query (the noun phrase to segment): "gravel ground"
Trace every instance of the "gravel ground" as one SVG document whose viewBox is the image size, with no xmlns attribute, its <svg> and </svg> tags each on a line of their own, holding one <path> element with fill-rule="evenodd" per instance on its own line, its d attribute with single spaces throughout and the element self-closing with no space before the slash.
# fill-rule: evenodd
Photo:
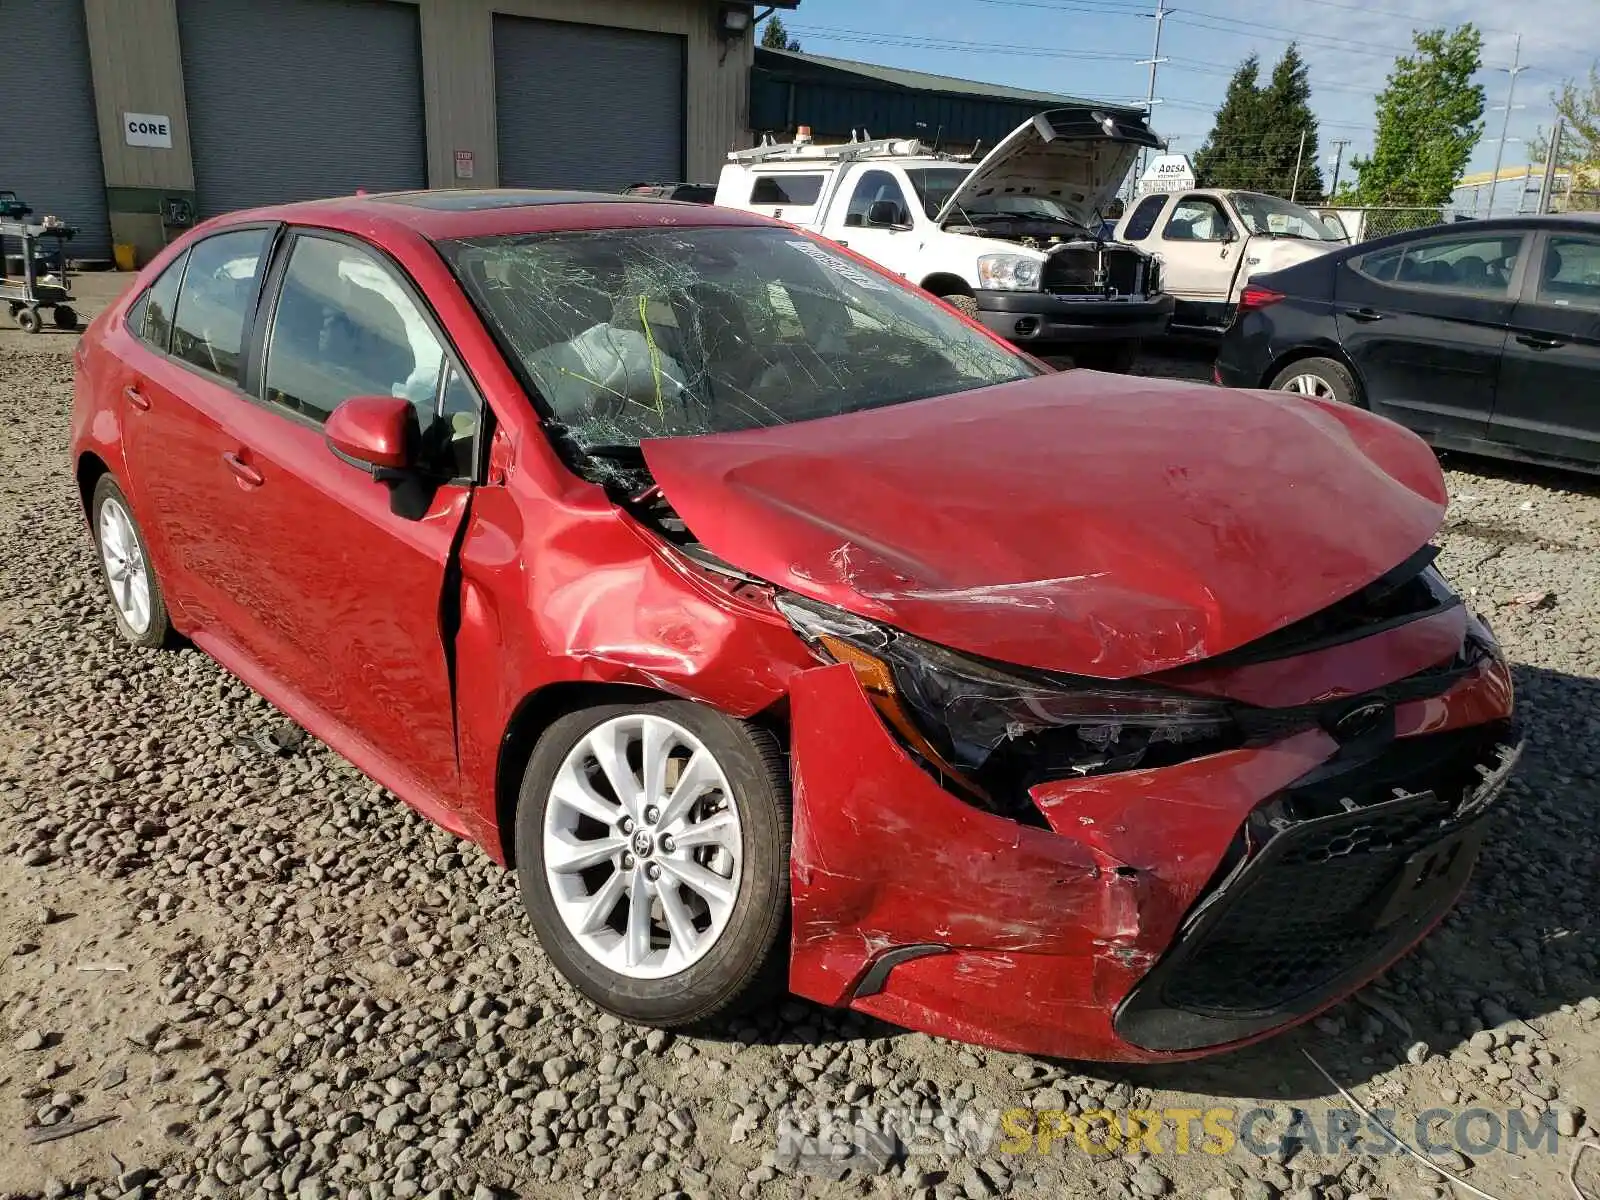
<svg viewBox="0 0 1600 1200">
<path fill-rule="evenodd" d="M 273 714 L 199 652 L 143 653 L 120 645 L 101 595 L 64 459 L 72 338 L 0 335 L 0 834 L 0 1197 L 282 1197 L 288 1200 L 533 1197 L 1015 1195 L 1327 1200 L 1448 1195 L 1440 1178 L 1407 1158 L 1327 1152 L 1176 1154 L 1170 1126 L 1158 1154 L 1004 1153 L 998 1139 L 941 1150 L 868 1138 L 844 1160 L 779 1147 L 778 1116 L 789 1105 L 907 1106 L 957 1119 L 1007 1110 L 1226 1108 L 1303 1108 L 1319 1130 L 1334 1092 L 1300 1052 L 1307 1049 L 1367 1106 L 1392 1110 L 1408 1134 L 1419 1111 L 1444 1106 L 1559 1113 L 1560 1151 L 1445 1153 L 1437 1159 L 1494 1197 L 1568 1196 L 1568 1159 L 1600 1107 L 1600 965 L 1595 937 L 1600 753 L 1600 488 L 1544 473 L 1452 463 L 1443 567 L 1488 616 L 1515 659 L 1530 748 L 1468 898 L 1431 940 L 1355 1003 L 1270 1044 L 1195 1065 L 1135 1070 L 1096 1068 L 973 1049 L 795 1003 L 694 1037 L 645 1032 L 598 1014 L 561 983 L 531 939 L 511 881 L 476 850 L 432 828 L 324 747 L 274 758 L 239 742 Z M 1148 365 L 1152 374 L 1205 374 L 1202 359 L 1179 356 Z M 1600 1146 L 1577 1170 L 1590 1195 L 1600 1194 Z"/>
</svg>

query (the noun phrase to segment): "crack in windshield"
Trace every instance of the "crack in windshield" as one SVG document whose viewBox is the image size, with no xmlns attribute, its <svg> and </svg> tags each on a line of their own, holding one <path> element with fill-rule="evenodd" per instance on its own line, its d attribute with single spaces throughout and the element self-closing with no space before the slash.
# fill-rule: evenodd
<svg viewBox="0 0 1600 1200">
<path fill-rule="evenodd" d="M 705 227 L 500 236 L 449 241 L 439 247 L 536 392 L 538 402 L 562 441 L 625 472 L 645 439 L 715 433 L 812 419 L 1017 380 L 1037 373 L 1027 360 L 967 326 L 927 298 L 796 232 L 769 228 Z"/>
</svg>

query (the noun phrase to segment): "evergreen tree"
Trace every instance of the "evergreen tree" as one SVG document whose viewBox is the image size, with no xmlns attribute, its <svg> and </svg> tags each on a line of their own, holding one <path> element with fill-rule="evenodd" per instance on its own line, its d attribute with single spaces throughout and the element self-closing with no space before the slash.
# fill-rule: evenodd
<svg viewBox="0 0 1600 1200">
<path fill-rule="evenodd" d="M 1276 67 L 1263 97 L 1265 133 L 1263 140 L 1262 180 L 1258 190 L 1309 203 L 1320 200 L 1325 193 L 1319 162 L 1318 124 L 1310 106 L 1310 89 L 1307 66 L 1292 42 Z M 1305 135 L 1303 152 L 1300 138 L 1303 131 Z M 1295 178 L 1297 161 L 1299 165 L 1299 178 Z"/>
<path fill-rule="evenodd" d="M 1216 113 L 1212 130 L 1193 160 L 1198 184 L 1203 187 L 1253 189 L 1255 164 L 1265 127 L 1261 91 L 1258 85 L 1260 65 L 1258 56 L 1253 53 L 1245 58 L 1230 81 L 1224 100 Z"/>
<path fill-rule="evenodd" d="M 1241 63 L 1216 114 L 1213 129 L 1193 161 L 1200 186 L 1256 191 L 1309 201 L 1322 198 L 1323 182 L 1318 162 L 1318 129 L 1311 107 L 1307 67 L 1296 46 L 1291 43 L 1264 86 L 1260 81 L 1260 61 L 1253 53 Z M 1307 134 L 1297 188 L 1294 177 L 1302 130 Z"/>
<path fill-rule="evenodd" d="M 1371 157 L 1351 160 L 1358 177 L 1355 196 L 1362 205 L 1434 206 L 1447 204 L 1483 132 L 1484 88 L 1472 81 L 1481 66 L 1482 34 L 1468 23 L 1451 32 L 1441 28 L 1414 33 L 1415 54 L 1398 57 L 1383 92 L 1377 98 L 1375 145 Z"/>
<path fill-rule="evenodd" d="M 796 39 L 791 38 L 780 16 L 775 13 L 764 24 L 760 45 L 766 48 L 798 52 L 801 48 L 800 42 Z"/>
</svg>

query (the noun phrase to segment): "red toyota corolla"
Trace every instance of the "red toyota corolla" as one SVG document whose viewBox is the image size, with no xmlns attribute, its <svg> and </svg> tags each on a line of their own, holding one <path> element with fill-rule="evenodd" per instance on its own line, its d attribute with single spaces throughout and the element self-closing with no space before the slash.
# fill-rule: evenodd
<svg viewBox="0 0 1600 1200">
<path fill-rule="evenodd" d="M 639 1022 L 680 1026 L 779 988 L 947 1036 L 1055 1056 L 1141 1060 L 1197 1054 L 1258 1038 L 1335 1003 L 1406 950 L 1449 908 L 1475 863 L 1485 813 L 1515 762 L 1510 673 L 1492 638 L 1430 563 L 1447 495 L 1433 455 L 1416 436 L 1361 410 L 1293 396 L 1045 368 L 850 252 L 758 217 L 702 206 L 558 192 L 419 192 L 287 206 L 208 222 L 168 248 L 85 334 L 78 355 L 71 458 L 122 635 L 149 648 L 181 634 L 425 815 L 516 869 L 537 936 L 568 980 L 602 1007 Z"/>
</svg>

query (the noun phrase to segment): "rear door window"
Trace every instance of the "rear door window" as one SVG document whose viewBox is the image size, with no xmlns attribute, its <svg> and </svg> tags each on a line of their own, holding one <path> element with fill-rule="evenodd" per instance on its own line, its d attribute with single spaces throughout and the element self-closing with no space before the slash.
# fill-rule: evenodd
<svg viewBox="0 0 1600 1200">
<path fill-rule="evenodd" d="M 240 363 L 246 328 L 253 317 L 261 270 L 269 242 L 270 229 L 254 228 L 219 234 L 197 243 L 191 250 L 178 295 L 171 336 L 171 354 L 232 384 L 240 383 Z"/>
<path fill-rule="evenodd" d="M 1564 236 L 1551 236 L 1547 243 L 1541 268 L 1536 296 L 1536 303 L 1564 308 L 1600 310 L 1600 237 Z"/>
</svg>

